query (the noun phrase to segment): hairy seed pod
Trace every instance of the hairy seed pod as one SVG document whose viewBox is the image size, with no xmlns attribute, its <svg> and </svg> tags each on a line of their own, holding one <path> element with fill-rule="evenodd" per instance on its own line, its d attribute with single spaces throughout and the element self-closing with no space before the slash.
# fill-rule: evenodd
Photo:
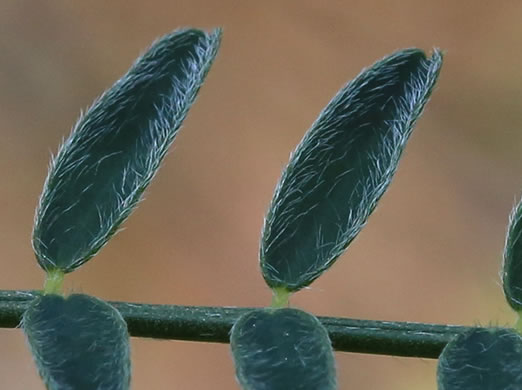
<svg viewBox="0 0 522 390">
<path fill-rule="evenodd" d="M 270 287 L 296 291 L 308 285 L 333 264 L 363 227 L 378 201 L 387 188 L 395 172 L 402 152 L 415 124 L 435 85 L 442 63 L 442 54 L 436 50 L 430 59 L 419 49 L 407 49 L 395 53 L 379 61 L 369 68 L 362 71 L 357 77 L 342 88 L 321 113 L 294 152 L 278 184 L 265 220 L 260 249 L 260 263 L 264 278 Z"/>
<path fill-rule="evenodd" d="M 130 385 L 130 364 L 129 337 L 126 324 L 119 312 L 106 302 L 93 297 L 81 294 L 74 294 L 66 298 L 58 295 L 43 295 L 35 299 L 24 314 L 22 325 L 39 372 L 49 390 L 128 390 Z"/>
<path fill-rule="evenodd" d="M 234 325 L 231 332 L 231 348 L 235 362 L 237 379 L 244 390 L 332 390 L 337 388 L 335 364 L 331 343 L 326 330 L 316 317 L 300 310 L 288 308 L 280 309 L 263 309 L 250 312 L 242 316 Z"/>
<path fill-rule="evenodd" d="M 466 332 L 457 336 L 447 344 L 439 358 L 437 372 L 438 390 L 512 390 L 522 389 L 522 338 L 515 330 L 499 328 L 478 328 Z"/>
<path fill-rule="evenodd" d="M 219 46 L 221 31 L 216 29 L 211 35 L 199 30 L 188 29 L 176 31 L 157 40 L 134 64 L 127 73 L 97 100 L 80 119 L 52 162 L 36 214 L 33 235 L 33 247 L 40 265 L 46 271 L 58 269 L 64 272 L 70 272 L 89 260 L 109 239 L 136 206 L 143 192 L 154 176 L 196 96 L 215 57 Z"/>
</svg>

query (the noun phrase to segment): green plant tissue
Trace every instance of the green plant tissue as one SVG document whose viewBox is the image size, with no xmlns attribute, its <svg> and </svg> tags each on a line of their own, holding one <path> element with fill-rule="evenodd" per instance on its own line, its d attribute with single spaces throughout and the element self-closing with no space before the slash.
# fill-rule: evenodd
<svg viewBox="0 0 522 390">
<path fill-rule="evenodd" d="M 260 259 L 263 276 L 270 287 L 296 291 L 308 285 L 332 264 L 361 230 L 391 181 L 408 138 L 432 91 L 442 65 L 442 55 L 437 49 L 429 59 L 420 49 L 405 49 L 386 57 L 363 71 L 353 80 L 344 86 L 323 110 L 295 150 L 277 186 L 265 220 L 260 249 Z"/>
<path fill-rule="evenodd" d="M 337 388 L 335 362 L 332 347 L 326 330 L 316 317 L 300 310 L 288 308 L 280 309 L 260 309 L 243 315 L 234 325 L 231 332 L 231 348 L 235 362 L 237 379 L 244 390 L 332 390 Z"/>
<path fill-rule="evenodd" d="M 515 311 L 522 311 L 522 200 L 513 211 L 510 217 L 510 221 L 505 245 L 502 277 L 504 293 L 509 304 Z"/>
<path fill-rule="evenodd" d="M 128 390 L 130 385 L 130 356 L 129 337 L 126 324 L 119 312 L 106 302 L 90 296 L 81 294 L 73 294 L 66 298 L 58 295 L 46 295 L 36 298 L 24 314 L 22 325 L 39 372 L 49 390 Z"/>
<path fill-rule="evenodd" d="M 498 328 L 476 328 L 457 336 L 446 345 L 438 361 L 437 376 L 439 390 L 517 390 L 522 389 L 522 338 L 515 330 Z"/>
<path fill-rule="evenodd" d="M 154 176 L 198 92 L 215 57 L 219 46 L 221 33 L 219 29 L 209 34 L 199 30 L 188 29 L 175 31 L 157 40 L 134 64 L 127 73 L 99 98 L 94 103 L 78 121 L 69 137 L 63 144 L 52 162 L 36 214 L 33 236 L 33 246 L 40 266 L 47 271 L 54 269 L 70 272 L 91 258 L 108 240 L 137 204 L 143 192 Z"/>
</svg>

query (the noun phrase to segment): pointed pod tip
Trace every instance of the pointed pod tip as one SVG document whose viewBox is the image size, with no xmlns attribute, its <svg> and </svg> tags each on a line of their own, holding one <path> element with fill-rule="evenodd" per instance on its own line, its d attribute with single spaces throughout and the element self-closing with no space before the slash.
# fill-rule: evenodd
<svg viewBox="0 0 522 390">
<path fill-rule="evenodd" d="M 432 63 L 438 65 L 439 69 L 441 67 L 445 54 L 445 53 L 442 49 L 435 47 L 432 50 L 430 59 Z"/>
<path fill-rule="evenodd" d="M 222 38 L 223 32 L 223 27 L 220 26 L 213 29 L 211 35 L 220 39 Z"/>
<path fill-rule="evenodd" d="M 437 47 L 432 47 L 431 51 L 427 52 L 422 49 L 413 47 L 396 51 L 395 53 L 389 56 L 384 57 L 383 60 L 392 59 L 398 57 L 417 57 L 419 62 L 425 62 L 428 68 L 434 68 L 439 69 L 442 64 L 444 56 L 444 51 Z"/>
<path fill-rule="evenodd" d="M 212 43 L 212 46 L 214 46 L 216 51 L 220 47 L 222 39 L 223 33 L 223 28 L 221 27 L 217 27 L 212 30 L 210 34 L 208 35 Z"/>
</svg>

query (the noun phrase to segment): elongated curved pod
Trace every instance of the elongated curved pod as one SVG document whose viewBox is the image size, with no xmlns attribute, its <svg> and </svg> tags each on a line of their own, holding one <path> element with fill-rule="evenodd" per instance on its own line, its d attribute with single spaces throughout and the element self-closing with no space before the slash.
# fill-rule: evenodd
<svg viewBox="0 0 522 390">
<path fill-rule="evenodd" d="M 176 31 L 159 39 L 134 64 L 129 71 L 98 99 L 80 119 L 52 162 L 36 214 L 33 236 L 33 246 L 40 266 L 46 271 L 58 269 L 64 272 L 70 272 L 89 260 L 109 239 L 136 206 L 143 192 L 157 171 L 161 162 L 178 131 L 201 86 L 218 50 L 221 33 L 219 29 L 209 34 L 199 30 L 189 29 Z"/>
<path fill-rule="evenodd" d="M 308 285 L 330 267 L 361 230 L 391 181 L 406 143 L 432 91 L 442 66 L 442 55 L 436 49 L 431 57 L 427 57 L 420 49 L 406 49 L 388 56 L 361 72 L 356 78 L 345 85 L 324 109 L 296 149 L 277 186 L 265 220 L 260 249 L 260 262 L 264 279 L 270 287 L 296 291 Z"/>
</svg>

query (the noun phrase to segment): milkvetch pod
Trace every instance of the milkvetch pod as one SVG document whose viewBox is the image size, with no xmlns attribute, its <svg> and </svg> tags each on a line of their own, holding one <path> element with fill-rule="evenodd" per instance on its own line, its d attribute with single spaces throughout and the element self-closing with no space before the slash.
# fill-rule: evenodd
<svg viewBox="0 0 522 390">
<path fill-rule="evenodd" d="M 335 362 L 330 340 L 326 330 L 316 317 L 303 311 L 290 308 L 282 308 L 276 309 L 270 308 L 255 310 L 244 315 L 233 325 L 230 342 L 236 369 L 236 376 L 243 390 L 333 390 L 337 388 Z"/>
<path fill-rule="evenodd" d="M 361 230 L 391 181 L 408 138 L 430 95 L 437 79 L 442 63 L 442 54 L 436 49 L 430 58 L 419 49 L 406 49 L 388 56 L 363 71 L 353 80 L 344 86 L 324 109 L 296 148 L 277 186 L 265 220 L 260 249 L 260 264 L 265 281 L 270 287 L 296 291 L 308 285 L 332 265 Z"/>
<path fill-rule="evenodd" d="M 57 269 L 65 273 L 70 272 L 89 260 L 109 239 L 136 206 L 143 192 L 154 176 L 196 96 L 215 57 L 219 46 L 221 33 L 219 29 L 209 34 L 199 30 L 187 29 L 173 32 L 159 39 L 137 60 L 126 74 L 96 100 L 92 106 L 80 118 L 52 161 L 36 213 L 33 234 L 33 247 L 40 266 L 48 272 Z"/>
<path fill-rule="evenodd" d="M 125 321 L 117 310 L 107 303 L 91 296 L 80 294 L 73 294 L 66 298 L 58 295 L 50 294 L 35 298 L 23 316 L 22 325 L 40 375 L 49 390 L 128 390 L 130 385 L 130 365 L 129 336 Z"/>
<path fill-rule="evenodd" d="M 458 335 L 447 344 L 439 358 L 437 372 L 438 390 L 444 390 L 509 390 L 522 389 L 522 336 L 512 329 L 492 328 L 477 328 Z"/>
</svg>

